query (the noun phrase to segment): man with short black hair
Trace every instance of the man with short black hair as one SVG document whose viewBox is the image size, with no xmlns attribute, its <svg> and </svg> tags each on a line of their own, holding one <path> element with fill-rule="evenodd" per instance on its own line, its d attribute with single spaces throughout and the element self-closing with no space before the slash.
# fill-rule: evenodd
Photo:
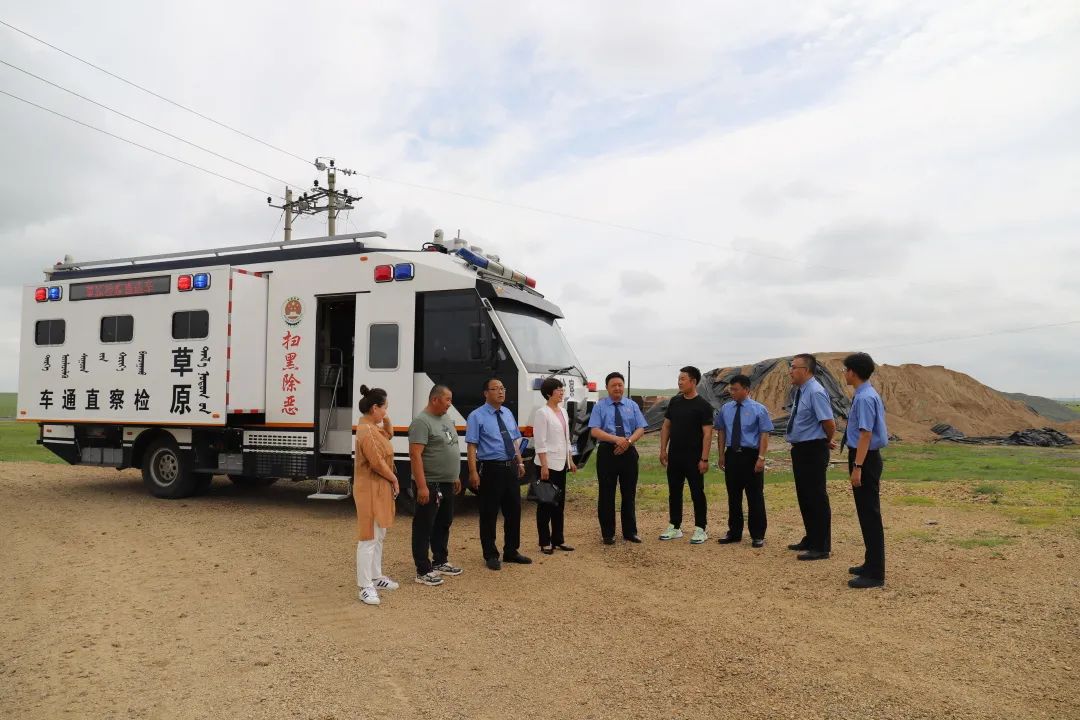
<svg viewBox="0 0 1080 720">
<path fill-rule="evenodd" d="M 713 407 L 696 392 L 701 378 L 701 372 L 694 366 L 687 366 L 680 369 L 678 380 L 679 393 L 669 401 L 661 431 L 659 460 L 667 470 L 669 497 L 669 526 L 660 536 L 660 540 L 671 540 L 683 537 L 681 529 L 683 484 L 689 485 L 694 507 L 695 527 L 690 544 L 703 544 L 707 539 L 707 503 L 704 487 L 704 476 L 708 469 L 713 427 Z"/>
<path fill-rule="evenodd" d="M 816 560 L 829 558 L 831 551 L 831 513 L 826 482 L 830 451 L 837 446 L 833 438 L 836 428 L 829 394 L 814 376 L 817 365 L 816 357 L 803 353 L 794 356 L 790 364 L 789 374 L 796 391 L 786 430 L 786 438 L 791 446 L 791 458 L 798 503 L 803 518 L 805 534 L 801 541 L 787 547 L 792 550 L 801 551 L 798 560 Z"/>
<path fill-rule="evenodd" d="M 639 459 L 635 444 L 644 434 L 647 423 L 637 402 L 625 399 L 625 380 L 621 373 L 613 372 L 606 375 L 605 384 L 608 395 L 594 404 L 589 423 L 592 437 L 598 441 L 597 454 L 598 497 L 597 510 L 603 544 L 615 545 L 615 495 L 617 486 L 621 494 L 621 521 L 623 538 L 632 543 L 641 543 L 636 524 L 636 492 Z"/>
<path fill-rule="evenodd" d="M 496 377 L 484 382 L 483 391 L 486 403 L 470 413 L 467 419 L 466 436 L 470 487 L 479 494 L 479 531 L 485 563 L 490 570 L 501 570 L 501 564 L 496 543 L 496 526 L 500 509 L 504 519 L 503 561 L 528 565 L 532 560 L 519 552 L 521 503 L 519 479 L 524 476 L 525 470 L 517 442 L 522 437 L 512 412 L 503 406 L 506 394 L 505 385 Z"/>
<path fill-rule="evenodd" d="M 867 353 L 856 353 L 846 357 L 844 361 L 846 383 L 855 388 L 845 436 L 848 452 L 848 466 L 858 518 L 864 541 L 865 551 L 863 564 L 850 568 L 849 572 L 856 576 L 849 581 L 849 587 L 861 589 L 883 586 L 885 576 L 885 549 L 882 518 L 880 508 L 880 483 L 883 467 L 880 450 L 888 445 L 888 433 L 882 400 L 869 380 L 875 369 L 874 361 Z"/>
<path fill-rule="evenodd" d="M 724 471 L 729 510 L 728 533 L 717 541 L 721 544 L 741 543 L 743 527 L 742 496 L 745 491 L 748 508 L 748 524 L 753 548 L 764 547 L 767 522 L 764 495 L 764 470 L 770 432 L 774 427 L 765 406 L 750 398 L 751 379 L 740 373 L 729 380 L 728 389 L 732 399 L 723 406 L 717 414 L 715 423 L 720 469 Z"/>
<path fill-rule="evenodd" d="M 452 391 L 446 386 L 437 384 L 431 389 L 427 406 L 411 423 L 408 432 L 411 473 L 415 489 L 416 506 L 412 524 L 412 548 L 416 571 L 416 582 L 430 587 L 443 584 L 443 576 L 459 576 L 463 570 L 448 563 L 448 540 L 453 517 L 454 496 L 461 491 L 460 473 L 461 469 L 459 441 L 455 424 L 448 418 L 448 411 L 452 404 Z"/>
</svg>

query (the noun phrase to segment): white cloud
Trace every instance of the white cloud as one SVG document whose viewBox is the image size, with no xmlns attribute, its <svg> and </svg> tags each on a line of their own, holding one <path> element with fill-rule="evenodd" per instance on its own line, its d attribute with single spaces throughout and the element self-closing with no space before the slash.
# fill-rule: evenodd
<svg viewBox="0 0 1080 720">
<path fill-rule="evenodd" d="M 434 226 L 462 233 L 532 275 L 567 314 L 564 326 L 591 375 L 634 361 L 638 385 L 666 385 L 671 363 L 711 366 L 810 349 L 881 347 L 1077 318 L 1075 198 L 1080 194 L 1080 97 L 1073 76 L 1080 63 L 1080 9 L 1070 1 L 1007 5 L 836 1 L 749 6 L 744 3 L 564 3 L 368 6 L 317 4 L 306 13 L 289 6 L 202 3 L 24 6 L 7 19 L 48 40 L 302 156 L 328 154 L 361 171 L 606 221 L 623 227 L 586 223 L 364 178 L 350 179 L 349 188 L 365 196 L 349 220 L 361 229 L 383 229 L 410 246 L 428 239 Z M 273 233 L 275 217 L 255 194 L 0 98 L 0 140 L 6 171 L 0 179 L 0 243 L 6 252 L 0 291 L 37 281 L 41 268 L 65 253 L 92 258 L 264 241 Z M 1005 390 L 1071 395 L 1080 344 L 1075 327 L 882 350 L 882 360 L 948 364 Z M 0 28 L 9 60 L 290 182 L 306 185 L 315 173 L 300 162 L 197 120 Z M 123 122 L 6 69 L 0 85 L 33 100 L 276 193 L 277 184 Z M 11 351 L 0 357 L 0 389 L 15 387 L 16 359 Z M 640 302 L 607 301 L 612 293 L 655 288 Z M 18 320 L 0 316 L 0 337 L 14 337 Z M 296 235 L 322 233 L 317 220 L 304 219 Z"/>
</svg>

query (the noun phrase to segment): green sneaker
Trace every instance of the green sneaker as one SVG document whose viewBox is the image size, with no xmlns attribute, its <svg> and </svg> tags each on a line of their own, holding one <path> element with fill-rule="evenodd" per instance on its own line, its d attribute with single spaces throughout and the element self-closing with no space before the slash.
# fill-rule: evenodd
<svg viewBox="0 0 1080 720">
<path fill-rule="evenodd" d="M 680 528 L 677 528 L 673 525 L 669 524 L 668 528 L 659 536 L 659 540 L 670 540 L 682 538 L 683 534 Z"/>
<path fill-rule="evenodd" d="M 695 526 L 694 532 L 690 540 L 690 544 L 702 544 L 709 538 L 706 532 L 703 528 Z"/>
</svg>

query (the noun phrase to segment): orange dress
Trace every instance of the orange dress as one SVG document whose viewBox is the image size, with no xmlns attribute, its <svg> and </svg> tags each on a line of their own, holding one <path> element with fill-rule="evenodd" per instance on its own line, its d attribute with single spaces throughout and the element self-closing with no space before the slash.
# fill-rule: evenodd
<svg viewBox="0 0 1080 720">
<path fill-rule="evenodd" d="M 375 469 L 393 474 L 394 467 L 392 445 L 380 429 L 365 422 L 359 422 L 356 431 L 356 449 L 354 467 L 353 496 L 357 512 L 357 541 L 374 540 L 374 522 L 384 529 L 393 525 L 395 510 L 392 484 Z"/>
</svg>

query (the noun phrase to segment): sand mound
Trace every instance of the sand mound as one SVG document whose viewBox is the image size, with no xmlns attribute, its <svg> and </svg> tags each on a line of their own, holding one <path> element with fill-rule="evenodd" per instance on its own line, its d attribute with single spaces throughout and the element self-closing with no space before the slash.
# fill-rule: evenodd
<svg viewBox="0 0 1080 720">
<path fill-rule="evenodd" d="M 1065 423 L 1055 422 L 1030 410 L 1023 402 L 1008 399 L 998 392 L 967 375 L 939 366 L 905 364 L 900 366 L 880 365 L 871 379 L 885 403 L 889 431 L 904 440 L 924 441 L 936 438 L 929 428 L 939 423 L 949 423 L 969 436 L 1004 435 L 1027 428 L 1054 427 L 1068 433 L 1076 433 L 1080 426 L 1077 422 Z M 786 360 L 777 363 L 754 384 L 753 397 L 768 407 L 774 418 L 787 416 L 787 405 L 790 387 Z M 852 389 L 844 385 L 842 377 L 842 361 L 847 353 L 822 353 L 816 355 L 820 364 L 834 377 L 847 398 L 851 397 Z M 714 383 L 729 376 L 735 368 L 719 368 L 706 374 Z M 748 365 L 737 369 L 750 375 L 754 365 Z"/>
</svg>

